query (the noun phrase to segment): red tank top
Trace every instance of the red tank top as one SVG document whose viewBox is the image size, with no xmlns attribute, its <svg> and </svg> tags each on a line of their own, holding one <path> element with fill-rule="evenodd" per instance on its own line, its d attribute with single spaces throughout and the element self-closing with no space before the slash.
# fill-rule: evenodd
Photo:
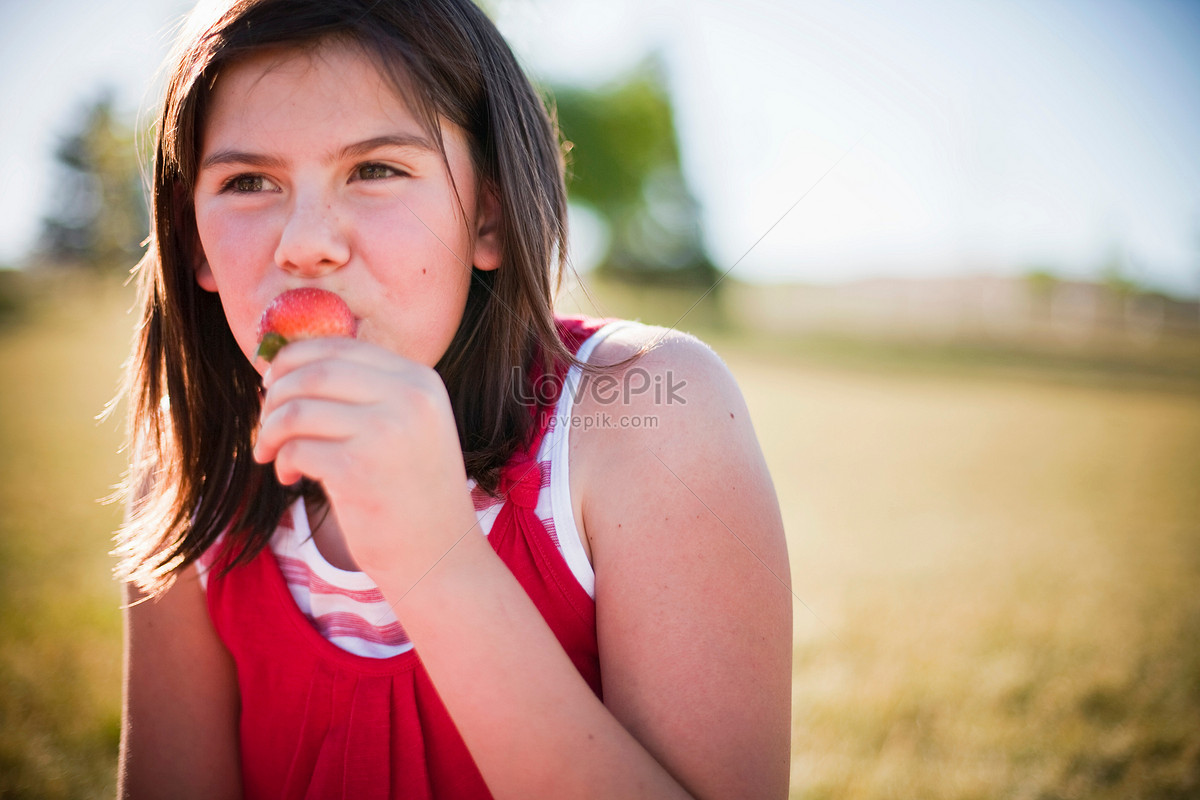
<svg viewBox="0 0 1200 800">
<path fill-rule="evenodd" d="M 294 603 L 271 549 L 265 548 L 255 559 L 221 577 L 217 568 L 210 573 L 207 594 L 213 625 L 235 661 L 241 701 L 239 729 L 244 798 L 341 798 L 361 800 L 376 798 L 489 798 L 490 793 L 414 649 L 387 659 L 368 658 L 344 651 L 323 638 Z M 500 489 L 506 499 L 487 539 L 524 588 L 585 680 L 597 695 L 601 694 L 594 602 L 578 584 L 560 552 L 534 511 L 542 477 L 533 459 L 554 409 L 554 403 L 542 408 L 534 441 L 503 468 Z M 559 334 L 572 352 L 608 320 L 558 317 Z"/>
</svg>

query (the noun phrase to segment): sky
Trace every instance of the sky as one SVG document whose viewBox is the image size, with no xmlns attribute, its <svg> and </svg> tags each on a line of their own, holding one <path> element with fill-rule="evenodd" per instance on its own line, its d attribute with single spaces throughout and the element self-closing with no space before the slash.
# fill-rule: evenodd
<svg viewBox="0 0 1200 800">
<path fill-rule="evenodd" d="M 1200 23 L 1200 3 L 1189 0 L 636 0 L 491 0 L 494 16 L 524 67 L 539 80 L 599 85 L 615 79 L 653 49 L 666 65 L 686 174 L 701 204 L 706 242 L 718 268 L 741 280 L 828 283 L 874 276 L 927 276 L 970 273 L 1014 274 L 1045 266 L 1067 277 L 1093 278 L 1112 263 L 1143 284 L 1185 295 L 1200 295 Z M 84 102 L 111 85 L 127 112 L 149 114 L 159 93 L 155 76 L 187 3 L 176 0 L 0 0 L 0 107 L 9 111 L 0 122 L 0 260 L 16 262 L 32 243 L 54 187 L 53 148 Z M 578 264 L 588 266 L 604 236 L 594 218 L 581 209 L 573 214 Z"/>
</svg>

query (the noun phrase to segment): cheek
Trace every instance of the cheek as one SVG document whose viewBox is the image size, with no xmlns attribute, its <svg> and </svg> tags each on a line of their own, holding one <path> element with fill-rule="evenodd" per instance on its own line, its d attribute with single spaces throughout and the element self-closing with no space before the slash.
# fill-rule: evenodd
<svg viewBox="0 0 1200 800">
<path fill-rule="evenodd" d="M 231 267 L 250 258 L 255 258 L 269 243 L 264 226 L 242 215 L 222 214 L 197 214 L 197 229 L 204 254 L 214 270 L 229 272 Z"/>
<path fill-rule="evenodd" d="M 432 368 L 447 351 L 460 325 L 470 289 L 470 274 L 439 244 L 436 249 L 421 248 L 420 252 L 409 251 L 414 257 L 413 261 L 394 267 L 405 272 L 403 278 L 393 273 L 390 280 L 383 281 L 386 287 L 382 307 L 404 309 L 394 319 L 394 333 L 398 338 L 394 343 L 396 351 Z"/>
<path fill-rule="evenodd" d="M 470 289 L 470 270 L 456 263 L 444 274 L 441 296 L 443 300 L 443 313 L 447 323 L 443 330 L 439 353 L 444 353 L 449 346 L 464 316 Z"/>
<path fill-rule="evenodd" d="M 370 210 L 357 218 L 363 230 L 371 230 L 376 240 L 389 240 L 425 257 L 440 260 L 448 258 L 454 261 L 469 263 L 471 257 L 468 230 L 448 182 L 444 186 L 431 182 L 409 187 L 396 195 L 396 201 Z M 471 198 L 465 195 L 464 203 Z"/>
<path fill-rule="evenodd" d="M 253 228 L 227 215 L 198 213 L 195 218 L 204 259 L 210 272 L 229 326 L 240 347 L 249 357 L 256 347 L 257 325 L 261 311 L 255 299 L 258 273 L 250 265 L 260 260 L 254 239 Z"/>
</svg>

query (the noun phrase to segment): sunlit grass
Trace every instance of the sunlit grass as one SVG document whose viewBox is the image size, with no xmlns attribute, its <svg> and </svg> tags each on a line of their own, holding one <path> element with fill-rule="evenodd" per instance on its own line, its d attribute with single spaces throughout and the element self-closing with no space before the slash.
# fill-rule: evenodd
<svg viewBox="0 0 1200 800">
<path fill-rule="evenodd" d="M 796 606 L 793 762 L 794 797 L 1059 798 L 1195 797 L 1200 789 L 1200 604 L 1200 397 L 1187 393 L 1100 390 L 1063 385 L 945 376 L 854 373 L 825 369 L 782 370 L 776 361 L 735 356 L 731 361 L 750 403 L 785 511 L 796 592 L 808 607 Z"/>
<path fill-rule="evenodd" d="M 917 368 L 874 354 L 751 348 L 743 338 L 717 333 L 714 337 L 743 387 L 783 505 L 797 595 L 792 786 L 795 798 L 1180 798 L 1200 796 L 1200 446 L 1200 395 L 1187 389 L 1059 381 L 1042 368 L 1036 381 L 930 359 Z M 113 390 L 129 337 L 128 292 L 110 284 L 86 284 L 67 291 L 0 333 L 0 642 L 0 797 L 111 797 L 119 722 L 120 624 L 108 550 L 120 510 L 95 503 L 120 476 L 119 425 L 92 421 Z"/>
<path fill-rule="evenodd" d="M 118 366 L 129 339 L 129 321 L 120 314 L 129 296 L 111 284 L 62 285 L 37 305 L 23 322 L 0 333 L 0 373 L 5 377 L 0 406 L 0 642 L 0 796 L 51 798 L 100 797 L 114 794 L 114 765 L 119 725 L 120 635 L 117 588 L 110 579 L 109 538 L 120 511 L 95 501 L 109 493 L 121 470 L 117 422 L 98 426 L 94 418 L 114 392 Z"/>
</svg>

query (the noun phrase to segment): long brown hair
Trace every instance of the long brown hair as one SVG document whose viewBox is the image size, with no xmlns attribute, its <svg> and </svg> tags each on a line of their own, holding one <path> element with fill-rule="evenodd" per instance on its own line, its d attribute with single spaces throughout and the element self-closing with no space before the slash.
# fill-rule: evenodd
<svg viewBox="0 0 1200 800">
<path fill-rule="evenodd" d="M 192 273 L 198 245 L 192 200 L 202 129 L 213 86 L 222 69 L 262 47 L 305 48 L 333 38 L 359 48 L 376 63 L 436 143 L 440 143 L 439 115 L 466 131 L 478 180 L 495 191 L 501 204 L 503 259 L 497 271 L 474 270 L 464 316 L 449 349 L 436 366 L 451 398 L 467 471 L 485 490 L 495 492 L 501 466 L 529 439 L 535 419 L 519 388 L 532 372 L 575 361 L 557 336 L 552 313 L 552 298 L 567 261 L 566 199 L 557 127 L 492 22 L 468 0 L 237 0 L 206 20 L 194 15 L 174 55 L 156 130 L 152 195 L 153 220 L 149 250 L 137 267 L 141 318 L 123 389 L 129 405 L 130 469 L 125 484 L 130 514 L 117 535 L 118 573 L 148 593 L 160 591 L 226 530 L 237 555 L 234 564 L 247 562 L 266 545 L 283 511 L 302 490 L 279 485 L 271 465 L 258 465 L 251 457 L 251 437 L 260 413 L 260 377 L 236 345 L 217 295 L 199 288 Z"/>
</svg>

